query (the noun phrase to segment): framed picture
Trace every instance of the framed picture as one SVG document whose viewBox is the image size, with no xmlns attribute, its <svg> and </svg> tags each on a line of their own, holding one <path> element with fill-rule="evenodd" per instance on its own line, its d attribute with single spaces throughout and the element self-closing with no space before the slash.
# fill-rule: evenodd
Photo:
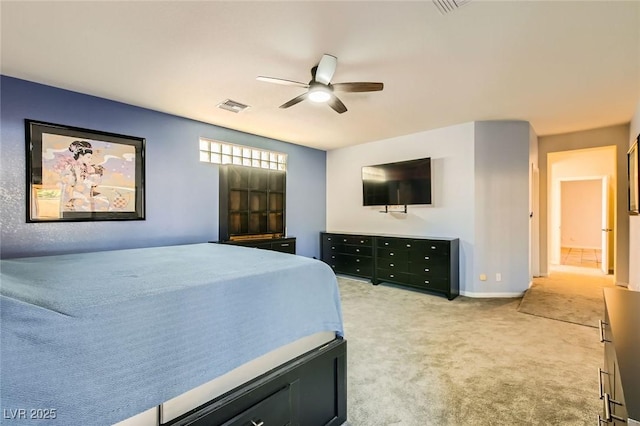
<svg viewBox="0 0 640 426">
<path fill-rule="evenodd" d="M 639 184 L 640 178 L 640 170 L 639 166 L 640 160 L 640 151 L 639 147 L 640 143 L 640 135 L 639 135 L 627 154 L 628 162 L 628 179 L 629 183 L 628 204 L 628 209 L 630 214 L 640 214 L 639 208 L 640 192 L 640 188 Z"/>
<path fill-rule="evenodd" d="M 27 193 L 27 222 L 91 221 L 110 220 L 144 220 L 145 139 L 31 120 L 26 119 L 26 124 Z"/>
</svg>

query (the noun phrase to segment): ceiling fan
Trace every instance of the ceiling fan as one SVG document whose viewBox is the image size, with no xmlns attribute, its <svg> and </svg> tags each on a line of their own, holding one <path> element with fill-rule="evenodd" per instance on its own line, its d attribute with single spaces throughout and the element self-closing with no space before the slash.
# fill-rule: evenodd
<svg viewBox="0 0 640 426">
<path fill-rule="evenodd" d="M 347 111 L 346 107 L 343 103 L 333 92 L 364 92 L 381 91 L 383 88 L 383 83 L 375 82 L 363 82 L 331 83 L 337 64 L 337 59 L 335 56 L 324 54 L 319 63 L 311 69 L 312 80 L 308 83 L 304 83 L 296 81 L 270 77 L 258 76 L 257 80 L 278 84 L 301 87 L 308 89 L 305 93 L 296 97 L 281 105 L 280 108 L 288 108 L 306 99 L 315 102 L 327 102 L 332 109 L 341 114 Z"/>
</svg>

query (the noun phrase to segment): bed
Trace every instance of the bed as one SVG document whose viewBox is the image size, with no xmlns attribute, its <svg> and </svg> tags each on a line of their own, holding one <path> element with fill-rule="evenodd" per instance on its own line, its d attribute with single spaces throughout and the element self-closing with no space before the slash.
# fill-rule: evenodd
<svg viewBox="0 0 640 426">
<path fill-rule="evenodd" d="M 0 260 L 0 340 L 0 400 L 3 424 L 34 424 L 148 426 L 155 425 L 272 424 L 339 425 L 346 421 L 346 349 L 338 287 L 332 269 L 315 259 L 250 248 L 209 243 Z"/>
</svg>

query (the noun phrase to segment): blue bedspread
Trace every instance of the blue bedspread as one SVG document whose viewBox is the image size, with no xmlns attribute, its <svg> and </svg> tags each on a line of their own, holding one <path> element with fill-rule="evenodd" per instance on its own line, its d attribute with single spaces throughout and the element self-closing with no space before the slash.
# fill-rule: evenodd
<svg viewBox="0 0 640 426">
<path fill-rule="evenodd" d="M 5 260 L 1 260 L 0 303 L 1 324 L 0 351 L 0 423 L 8 424 L 108 425 L 129 417 L 179 395 L 279 346 L 319 331 L 334 331 L 339 335 L 343 334 L 340 301 L 335 275 L 328 266 L 317 260 L 269 251 L 217 244 L 187 245 Z"/>
</svg>

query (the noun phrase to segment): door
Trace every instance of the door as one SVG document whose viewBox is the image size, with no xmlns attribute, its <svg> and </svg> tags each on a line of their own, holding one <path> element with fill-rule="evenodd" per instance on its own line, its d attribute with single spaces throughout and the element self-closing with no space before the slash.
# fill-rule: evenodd
<svg viewBox="0 0 640 426">
<path fill-rule="evenodd" d="M 609 183 L 609 176 L 603 176 L 602 181 L 602 202 L 601 206 L 602 210 L 601 251 L 601 269 L 604 274 L 609 274 L 609 257 L 610 255 L 609 250 L 612 232 L 610 213 L 609 208 L 610 210 Z"/>
</svg>

